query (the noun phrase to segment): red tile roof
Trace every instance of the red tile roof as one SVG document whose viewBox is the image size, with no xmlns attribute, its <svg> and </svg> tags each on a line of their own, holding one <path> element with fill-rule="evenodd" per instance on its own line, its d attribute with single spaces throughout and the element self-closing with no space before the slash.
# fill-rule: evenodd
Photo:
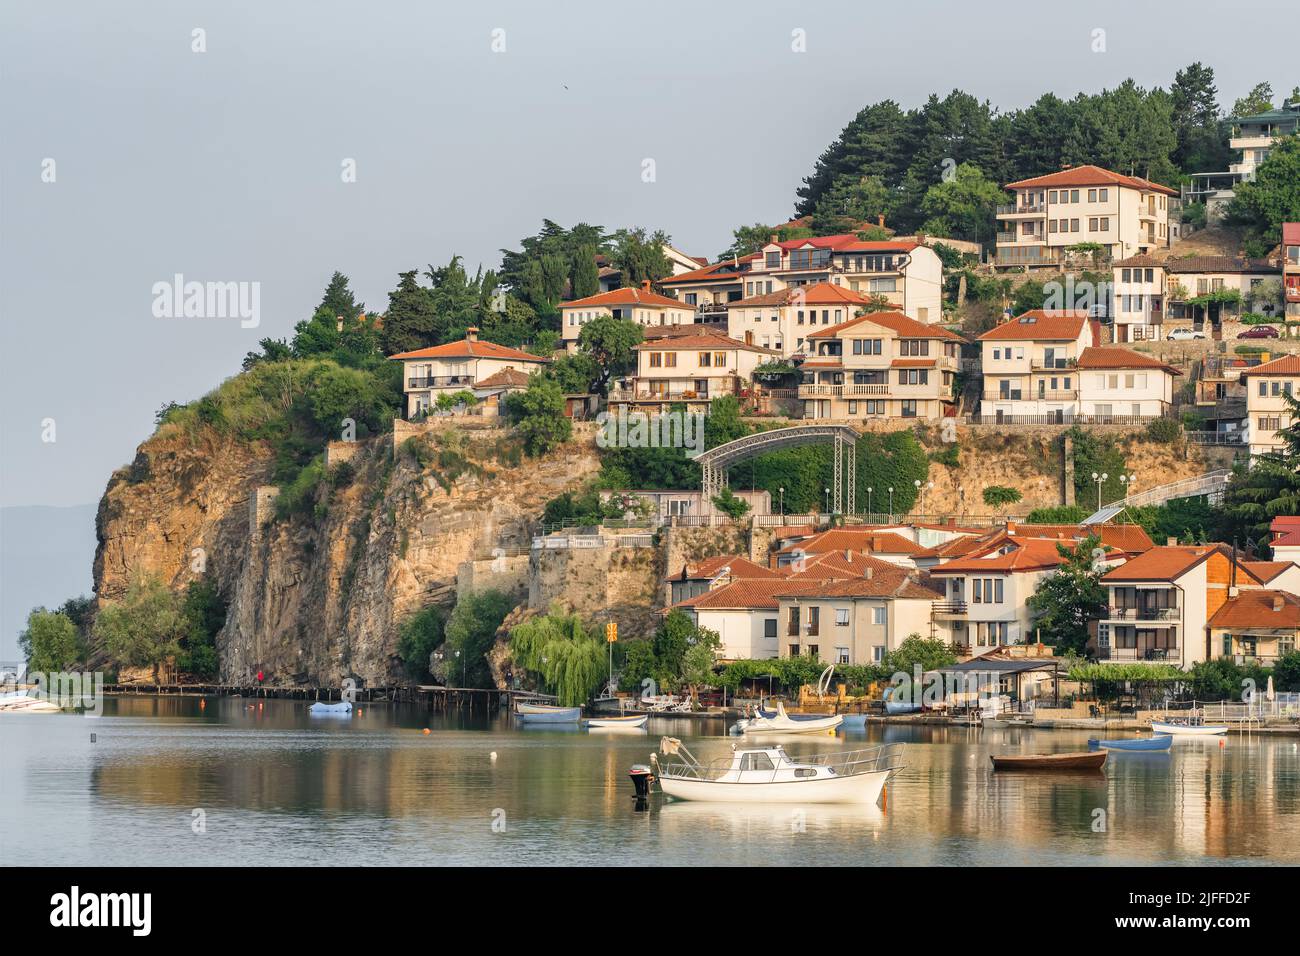
<svg viewBox="0 0 1300 956">
<path fill-rule="evenodd" d="M 823 553 L 829 551 L 865 551 L 869 553 L 903 554 L 910 555 L 925 551 L 921 546 L 895 532 L 884 532 L 868 529 L 840 528 L 825 531 L 785 547 L 780 553 L 791 553 L 798 549 L 807 554 Z"/>
<path fill-rule="evenodd" d="M 842 598 L 864 597 L 885 598 L 906 598 L 933 601 L 942 599 L 942 594 L 917 582 L 902 569 L 892 566 L 886 570 L 875 571 L 869 576 L 816 581 L 811 589 L 800 588 L 778 593 L 778 597 L 803 597 Z M 791 579 L 791 583 L 807 583 Z"/>
<path fill-rule="evenodd" d="M 694 307 L 688 305 L 680 300 L 664 296 L 642 288 L 619 288 L 580 299 L 559 303 L 559 309 L 565 309 L 621 305 L 638 305 L 659 308 L 669 307 L 694 311 Z"/>
<path fill-rule="evenodd" d="M 413 360 L 431 358 L 477 358 L 506 359 L 534 363 L 549 363 L 551 359 L 483 340 L 471 340 L 466 339 L 422 349 L 400 353 L 389 356 L 389 360 Z"/>
<path fill-rule="evenodd" d="M 1251 576 L 1265 584 L 1296 566 L 1292 561 L 1249 561 L 1243 560 L 1238 562 L 1242 568 L 1249 572 Z"/>
<path fill-rule="evenodd" d="M 1300 222 L 1288 222 L 1282 224 L 1282 243 L 1286 245 L 1300 245 Z"/>
<path fill-rule="evenodd" d="M 1276 516 L 1270 524 L 1270 530 L 1273 534 L 1274 538 L 1271 545 L 1300 546 L 1300 517 L 1292 516 Z"/>
<path fill-rule="evenodd" d="M 1181 576 L 1217 552 L 1228 553 L 1222 543 L 1192 546 L 1155 546 L 1105 574 L 1102 580 L 1106 582 L 1133 581 L 1171 581 Z"/>
<path fill-rule="evenodd" d="M 1182 376 L 1182 372 L 1150 356 L 1123 347 L 1086 347 L 1077 358 L 1077 367 L 1081 369 L 1148 369 L 1163 370 L 1173 375 Z"/>
<path fill-rule="evenodd" d="M 1251 368 L 1248 368 L 1241 373 L 1243 377 L 1259 375 L 1295 375 L 1300 374 L 1300 354 L 1291 354 Z"/>
<path fill-rule="evenodd" d="M 1016 536 L 1063 540 L 1081 541 L 1094 534 L 1099 537 L 1103 545 L 1131 554 L 1141 553 L 1153 547 L 1154 543 L 1141 526 L 1132 524 L 1076 525 L 1018 524 L 1015 529 Z"/>
<path fill-rule="evenodd" d="M 982 341 L 1028 341 L 1072 341 L 1078 339 L 1089 317 L 1085 311 L 1069 310 L 1047 310 L 1039 309 L 1029 311 L 984 333 L 977 338 Z"/>
<path fill-rule="evenodd" d="M 511 367 L 507 367 L 475 383 L 475 388 L 526 388 L 530 379 L 529 374 Z"/>
<path fill-rule="evenodd" d="M 872 324 L 889 329 L 904 337 L 915 338 L 933 338 L 960 342 L 965 340 L 960 336 L 939 326 L 922 323 L 897 311 L 883 311 L 866 314 L 839 324 L 820 329 L 809 334 L 808 338 L 833 338 L 846 331 L 867 324 Z"/>
<path fill-rule="evenodd" d="M 1228 598 L 1209 620 L 1209 625 L 1214 628 L 1261 628 L 1300 629 L 1300 597 L 1287 591 L 1266 589 L 1243 589 L 1234 597 Z"/>
<path fill-rule="evenodd" d="M 1054 173 L 1006 184 L 1005 189 L 1047 188 L 1114 185 L 1147 191 L 1157 191 L 1173 196 L 1179 195 L 1177 191 L 1169 187 L 1136 177 L 1126 176 L 1092 165 L 1083 165 Z"/>
<path fill-rule="evenodd" d="M 633 347 L 638 350 L 652 349 L 665 351 L 684 350 L 736 349 L 766 354 L 781 355 L 779 351 L 753 345 L 718 332 L 701 331 L 697 334 L 668 337 L 658 340 L 644 341 Z"/>
<path fill-rule="evenodd" d="M 979 556 L 977 552 L 969 556 L 955 559 L 931 569 L 931 574 L 964 573 L 992 571 L 1011 572 L 1023 572 L 1045 570 L 1057 567 L 1065 561 L 1058 551 L 1058 541 L 1040 538 L 1025 538 L 1007 535 L 1003 541 L 985 555 Z"/>
<path fill-rule="evenodd" d="M 815 588 L 820 581 L 792 582 L 783 578 L 771 579 L 741 579 L 678 603 L 673 607 L 703 609 L 776 609 L 779 605 L 777 594 L 795 594 Z"/>
<path fill-rule="evenodd" d="M 728 303 L 728 308 L 798 305 L 802 293 L 802 302 L 812 305 L 869 305 L 871 300 L 857 293 L 831 283 L 824 282 L 813 285 L 790 287 Z"/>
<path fill-rule="evenodd" d="M 899 566 L 863 553 L 848 551 L 830 551 L 816 554 L 803 560 L 802 564 L 790 564 L 783 569 L 792 580 L 846 578 L 867 576 L 868 572 L 874 574 L 901 570 Z"/>
<path fill-rule="evenodd" d="M 735 579 L 749 579 L 753 578 L 772 579 L 785 577 L 781 572 L 764 566 L 739 555 L 725 555 L 705 559 L 685 565 L 680 572 L 669 576 L 668 580 L 712 579 L 718 576 L 725 570 L 729 570 L 730 576 Z"/>
<path fill-rule="evenodd" d="M 729 259 L 698 269 L 659 279 L 661 285 L 667 285 L 705 281 L 727 282 L 734 281 L 739 282 L 741 278 L 741 271 L 726 271 L 735 269 L 737 263 Z M 751 255 L 739 258 L 738 263 L 744 263 L 760 258 L 756 253 Z"/>
</svg>

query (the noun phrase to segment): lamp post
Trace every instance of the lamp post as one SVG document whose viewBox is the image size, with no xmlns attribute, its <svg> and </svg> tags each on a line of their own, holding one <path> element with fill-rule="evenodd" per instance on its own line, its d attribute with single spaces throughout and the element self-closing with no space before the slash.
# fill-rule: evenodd
<svg viewBox="0 0 1300 956">
<path fill-rule="evenodd" d="M 784 487 L 779 487 L 780 513 L 781 517 L 784 518 L 784 506 L 783 502 L 784 498 Z"/>
<path fill-rule="evenodd" d="M 887 489 L 889 497 L 889 519 L 892 524 L 893 518 L 893 496 L 894 490 L 892 486 Z"/>
<path fill-rule="evenodd" d="M 964 486 L 959 484 L 957 487 L 957 491 L 959 498 L 959 513 L 964 518 L 965 511 L 964 504 Z"/>
<path fill-rule="evenodd" d="M 824 489 L 826 502 L 826 513 L 829 517 L 830 511 L 830 506 L 829 502 L 830 488 L 828 487 Z"/>
<path fill-rule="evenodd" d="M 868 493 L 868 507 L 867 511 L 868 515 L 872 514 L 872 495 L 873 489 L 870 485 L 866 489 Z"/>
<path fill-rule="evenodd" d="M 1119 479 L 1124 487 L 1124 497 L 1127 498 L 1133 491 L 1134 484 L 1136 480 L 1136 476 L 1133 474 L 1124 475 L 1122 474 Z"/>
<path fill-rule="evenodd" d="M 933 489 L 934 485 L 933 480 L 926 482 L 923 487 L 918 479 L 913 482 L 916 486 L 920 497 L 920 514 L 925 516 L 925 496 L 927 492 Z"/>
<path fill-rule="evenodd" d="M 1101 492 L 1103 483 L 1108 479 L 1108 475 L 1104 472 L 1100 474 L 1093 472 L 1091 477 L 1097 485 L 1097 510 L 1101 511 Z"/>
</svg>

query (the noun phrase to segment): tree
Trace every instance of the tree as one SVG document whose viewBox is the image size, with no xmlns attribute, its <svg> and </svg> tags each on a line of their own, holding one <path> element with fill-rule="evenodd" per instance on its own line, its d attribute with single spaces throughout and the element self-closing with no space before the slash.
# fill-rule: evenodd
<svg viewBox="0 0 1300 956">
<path fill-rule="evenodd" d="M 1023 496 L 1017 489 L 1006 486 L 993 485 L 985 487 L 982 492 L 983 501 L 988 507 L 1000 508 L 1006 505 L 1019 502 Z"/>
<path fill-rule="evenodd" d="M 521 240 L 519 251 L 503 249 L 499 278 L 501 284 L 542 316 L 553 316 L 568 284 L 575 289 L 587 279 L 574 275 L 579 247 L 592 249 L 591 262 L 595 266 L 595 255 L 608 252 L 609 241 L 601 227 L 582 223 L 567 229 L 550 220 L 544 220 L 539 233 Z"/>
<path fill-rule="evenodd" d="M 979 168 L 970 163 L 964 163 L 956 167 L 952 177 L 932 185 L 926 192 L 921 204 L 921 212 L 933 221 L 941 221 L 946 227 L 944 234 L 952 237 L 977 241 L 988 238 L 998 204 L 1006 200 L 1006 195 L 996 183 L 990 181 Z M 932 228 L 929 234 L 938 234 Z"/>
<path fill-rule="evenodd" d="M 1223 168 L 1228 150 L 1219 122 L 1218 92 L 1214 82 L 1214 70 L 1197 61 L 1176 73 L 1170 92 L 1173 124 L 1178 142 L 1173 157 L 1176 164 L 1185 172 L 1191 172 Z"/>
<path fill-rule="evenodd" d="M 889 222 L 897 205 L 897 194 L 876 176 L 863 176 L 856 180 L 842 180 L 835 185 L 821 198 L 813 212 L 812 227 L 815 235 L 831 235 L 852 232 L 863 222 L 874 221 L 883 216 Z"/>
<path fill-rule="evenodd" d="M 1270 539 L 1269 526 L 1274 516 L 1300 514 L 1300 401 L 1291 395 L 1284 395 L 1292 423 L 1277 434 L 1283 444 L 1280 449 L 1256 457 L 1249 467 L 1240 467 L 1235 470 L 1226 487 L 1222 507 L 1223 522 L 1219 529 L 1220 540 L 1240 540 L 1243 546 L 1251 542 L 1262 554 Z"/>
<path fill-rule="evenodd" d="M 1293 135 L 1273 144 L 1266 159 L 1256 168 L 1254 178 L 1237 184 L 1227 213 L 1231 223 L 1246 226 L 1246 250 L 1248 255 L 1260 258 L 1280 242 L 1282 223 L 1300 220 L 1300 136 Z"/>
<path fill-rule="evenodd" d="M 576 613 L 567 613 L 557 604 L 546 614 L 531 618 L 515 626 L 510 632 L 510 657 L 517 667 L 540 678 L 544 685 L 554 693 L 561 706 L 578 706 L 585 703 L 605 679 L 607 649 L 604 641 L 587 629 L 582 620 Z"/>
<path fill-rule="evenodd" d="M 716 684 L 714 670 L 722 644 L 719 635 L 713 630 L 697 626 L 690 636 L 687 648 L 682 658 L 681 679 L 687 686 L 692 700 L 698 700 L 698 691 L 701 686 L 712 686 Z"/>
<path fill-rule="evenodd" d="M 599 279 L 599 272 L 596 261 L 597 247 L 593 242 L 578 246 L 573 254 L 571 270 L 570 291 L 572 299 L 579 299 L 597 294 L 600 290 Z"/>
<path fill-rule="evenodd" d="M 604 392 L 611 378 L 633 372 L 636 367 L 636 347 L 643 339 L 643 329 L 638 323 L 601 314 L 582 326 L 578 340 L 578 350 L 594 359 L 600 369 L 600 375 L 595 384 L 595 390 Z"/>
<path fill-rule="evenodd" d="M 326 363 L 316 370 L 311 378 L 307 403 L 312 419 L 321 432 L 331 437 L 341 434 L 344 419 L 350 418 L 357 424 L 359 434 L 377 433 L 383 429 L 385 420 L 392 417 L 393 409 L 387 405 L 376 389 L 374 377 L 362 371 Z"/>
<path fill-rule="evenodd" d="M 601 378 L 602 370 L 597 360 L 587 353 L 577 352 L 563 355 L 555 359 L 541 374 L 555 381 L 563 393 L 589 393 L 597 381 Z"/>
<path fill-rule="evenodd" d="M 1247 96 L 1238 99 L 1234 102 L 1231 112 L 1231 118 L 1238 119 L 1270 111 L 1273 107 L 1273 99 L 1274 93 L 1270 83 L 1266 81 L 1255 85 Z"/>
<path fill-rule="evenodd" d="M 386 355 L 391 355 L 434 345 L 439 343 L 439 323 L 435 314 L 429 290 L 419 285 L 416 278 L 417 270 L 410 270 L 399 274 L 399 286 L 389 294 L 389 303 L 379 341 Z"/>
<path fill-rule="evenodd" d="M 527 389 L 522 392 L 509 395 L 506 401 L 506 412 L 524 442 L 525 449 L 529 455 L 539 456 L 568 440 L 572 433 L 572 422 L 565 413 L 564 393 L 556 382 L 540 375 L 530 377 Z"/>
<path fill-rule="evenodd" d="M 672 609 L 662 620 L 653 637 L 656 666 L 656 676 L 660 684 L 669 685 L 681 679 L 686 653 L 695 640 L 697 629 L 695 621 L 684 611 Z"/>
<path fill-rule="evenodd" d="M 37 607 L 30 612 L 25 629 L 18 636 L 18 646 L 30 672 L 51 673 L 69 671 L 84 659 L 85 647 L 75 623 L 66 614 Z"/>
<path fill-rule="evenodd" d="M 738 520 L 746 514 L 750 509 L 749 503 L 734 494 L 729 487 L 724 487 L 720 493 L 712 498 L 712 503 L 726 515 L 734 520 Z"/>
<path fill-rule="evenodd" d="M 445 624 L 440 675 L 449 686 L 484 687 L 491 685 L 491 675 L 486 656 L 505 617 L 515 606 L 514 598 L 499 590 L 487 589 L 461 595 Z"/>
<path fill-rule="evenodd" d="M 1100 546 L 1100 539 L 1093 534 L 1070 549 L 1058 543 L 1057 550 L 1064 562 L 1039 582 L 1036 592 L 1028 598 L 1027 604 L 1035 616 L 1035 625 L 1041 630 L 1045 643 L 1053 645 L 1060 651 L 1080 655 L 1084 653 L 1088 640 L 1088 623 L 1099 615 L 1107 600 L 1106 588 L 1101 584 L 1101 578 L 1108 568 L 1095 558 Z"/>
<path fill-rule="evenodd" d="M 220 594 L 215 580 L 209 575 L 199 580 L 190 582 L 187 586 L 181 609 L 186 625 L 185 633 L 180 641 L 181 647 L 176 659 L 179 671 L 207 678 L 215 677 L 219 670 L 219 660 L 216 647 L 216 637 L 226 622 L 227 604 Z"/>
<path fill-rule="evenodd" d="M 179 653 L 182 639 L 187 635 L 190 623 L 185 616 L 180 599 L 159 579 L 140 575 L 133 580 L 122 599 L 102 607 L 95 621 L 94 634 L 110 658 L 121 665 L 152 668 L 154 680 L 158 680 L 160 664 Z"/>
<path fill-rule="evenodd" d="M 670 242 L 670 237 L 662 231 L 648 232 L 643 228 L 619 229 L 614 233 L 612 248 L 609 253 L 610 264 L 621 272 L 622 287 L 639 288 L 647 279 L 653 286 L 672 273 L 672 265 L 664 249 Z"/>
<path fill-rule="evenodd" d="M 440 608 L 431 606 L 422 609 L 403 622 L 399 629 L 398 656 L 402 661 L 405 672 L 411 680 L 418 681 L 431 677 L 431 663 L 433 651 L 444 641 L 445 612 Z"/>
<path fill-rule="evenodd" d="M 913 633 L 903 640 L 895 650 L 886 654 L 882 664 L 885 671 L 893 673 L 903 673 L 912 674 L 915 666 L 919 665 L 923 673 L 931 671 L 954 664 L 957 660 L 949 645 L 942 641 L 923 638 L 920 634 Z"/>
</svg>

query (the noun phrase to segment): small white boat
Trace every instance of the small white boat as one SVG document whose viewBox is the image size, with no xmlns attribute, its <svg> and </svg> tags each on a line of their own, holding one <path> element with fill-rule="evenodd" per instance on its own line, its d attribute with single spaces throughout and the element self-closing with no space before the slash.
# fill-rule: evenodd
<svg viewBox="0 0 1300 956">
<path fill-rule="evenodd" d="M 350 701 L 328 702 L 317 701 L 310 705 L 309 714 L 313 716 L 351 716 L 353 705 Z"/>
<path fill-rule="evenodd" d="M 739 731 L 746 735 L 771 734 L 822 734 L 833 733 L 843 722 L 842 715 L 831 715 L 824 717 L 811 718 L 806 715 L 800 715 L 800 719 L 796 719 L 787 714 L 782 703 L 778 702 L 776 716 L 768 717 L 758 715 L 748 720 L 738 722 Z"/>
<path fill-rule="evenodd" d="M 586 721 L 588 728 L 621 728 L 640 729 L 646 725 L 649 715 L 633 715 L 617 717 L 593 718 Z"/>
<path fill-rule="evenodd" d="M 653 772 L 664 794 L 676 800 L 740 803 L 781 803 L 814 804 L 838 803 L 875 804 L 889 778 L 902 767 L 902 744 L 890 744 L 864 750 L 792 759 L 781 746 L 733 751 L 730 755 L 703 766 L 677 738 L 664 737 L 659 748 L 666 756 L 675 755 L 681 759 L 661 764 L 656 754 L 651 756 Z"/>
<path fill-rule="evenodd" d="M 516 702 L 515 707 L 515 716 L 522 723 L 577 723 L 581 717 L 581 707 L 562 707 L 551 705 L 541 705 Z"/>
<path fill-rule="evenodd" d="M 1208 725 L 1194 721 L 1184 722 L 1152 720 L 1151 728 L 1154 735 L 1173 735 L 1208 736 L 1224 734 L 1230 729 L 1225 725 Z"/>
</svg>

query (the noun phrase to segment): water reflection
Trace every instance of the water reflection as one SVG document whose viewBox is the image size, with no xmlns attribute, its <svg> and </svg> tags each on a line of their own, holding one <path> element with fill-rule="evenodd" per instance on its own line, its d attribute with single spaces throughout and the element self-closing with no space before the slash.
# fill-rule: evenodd
<svg viewBox="0 0 1300 956">
<path fill-rule="evenodd" d="M 362 706 L 348 719 L 310 718 L 306 702 L 225 699 L 125 698 L 110 700 L 99 721 L 70 715 L 5 716 L 0 725 L 6 768 L 0 775 L 0 842 L 7 858 L 67 863 L 319 862 L 468 863 L 774 863 L 935 863 L 1300 862 L 1300 749 L 1295 738 L 1264 736 L 1177 740 L 1168 753 L 1111 752 L 1103 774 L 993 773 L 989 754 L 1084 751 L 1089 733 L 890 725 L 826 736 L 796 735 L 780 742 L 794 757 L 887 743 L 905 743 L 905 769 L 891 781 L 881 807 L 807 807 L 666 803 L 659 797 L 637 814 L 627 770 L 646 761 L 662 735 L 680 736 L 703 762 L 758 743 L 727 736 L 725 723 L 652 718 L 646 730 L 535 725 L 518 729 L 506 715 L 432 715 L 410 707 Z M 189 828 L 194 808 L 206 810 L 209 832 L 199 840 Z"/>
</svg>

